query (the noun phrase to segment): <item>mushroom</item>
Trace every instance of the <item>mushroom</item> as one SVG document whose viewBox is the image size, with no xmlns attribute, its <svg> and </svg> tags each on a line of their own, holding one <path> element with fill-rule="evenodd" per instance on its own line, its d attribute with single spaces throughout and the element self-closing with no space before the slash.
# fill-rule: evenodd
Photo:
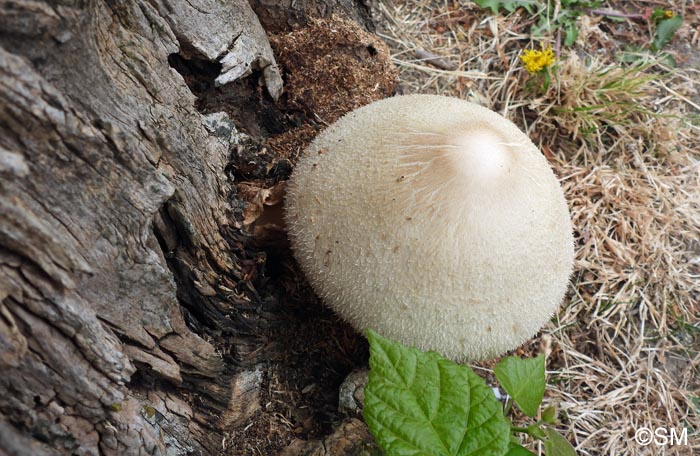
<svg viewBox="0 0 700 456">
<path fill-rule="evenodd" d="M 545 157 L 517 126 L 491 110 L 459 99 L 429 95 L 409 95 L 383 99 L 349 113 L 318 135 L 300 159 L 287 186 L 285 217 L 292 249 L 303 272 L 324 302 L 360 331 L 370 328 L 386 337 L 423 350 L 432 350 L 459 362 L 495 357 L 518 346 L 535 334 L 551 317 L 564 297 L 572 267 L 574 253 L 571 221 L 563 192 Z"/>
</svg>

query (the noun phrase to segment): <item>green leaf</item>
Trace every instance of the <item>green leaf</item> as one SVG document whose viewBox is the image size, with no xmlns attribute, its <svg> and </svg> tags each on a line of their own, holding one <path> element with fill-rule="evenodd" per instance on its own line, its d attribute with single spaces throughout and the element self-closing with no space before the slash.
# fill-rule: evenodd
<svg viewBox="0 0 700 456">
<path fill-rule="evenodd" d="M 507 452 L 505 456 L 535 456 L 534 453 L 533 453 L 522 446 L 518 444 L 511 443 L 509 449 L 508 454 Z"/>
<path fill-rule="evenodd" d="M 664 47 L 673 37 L 677 29 L 682 25 L 683 21 L 682 16 L 675 16 L 671 18 L 659 21 L 658 25 L 656 29 L 654 38 L 651 45 L 652 50 L 657 51 Z"/>
<path fill-rule="evenodd" d="M 556 408 L 553 406 L 547 406 L 549 407 L 545 408 L 541 415 L 541 417 L 542 421 L 546 423 L 551 424 L 555 423 L 557 421 L 556 416 L 557 415 Z"/>
<path fill-rule="evenodd" d="M 561 5 L 567 8 L 569 7 L 578 9 L 593 8 L 600 6 L 602 0 L 591 0 L 593 1 L 587 0 L 561 0 Z"/>
<path fill-rule="evenodd" d="M 501 9 L 511 13 L 521 7 L 525 9 L 528 13 L 533 14 L 535 8 L 537 4 L 536 0 L 473 0 L 480 8 L 490 8 L 493 14 L 497 14 Z"/>
<path fill-rule="evenodd" d="M 545 456 L 577 456 L 574 448 L 564 436 L 554 429 L 548 428 L 545 431 L 548 438 L 545 442 Z"/>
<path fill-rule="evenodd" d="M 570 46 L 574 44 L 578 36 L 579 31 L 576 27 L 575 22 L 570 22 L 565 25 L 566 30 L 564 43 L 566 46 Z"/>
<path fill-rule="evenodd" d="M 418 455 L 433 456 L 503 456 L 508 448 L 510 428 L 502 413 L 501 405 L 485 382 L 466 366 L 462 366 L 445 359 L 433 352 L 425 353 L 385 339 L 369 329 L 366 335 L 370 343 L 370 369 L 368 385 L 365 390 L 364 418 L 378 444 L 388 456 Z"/>
<path fill-rule="evenodd" d="M 544 76 L 543 88 L 543 92 L 546 92 L 550 86 L 551 78 L 549 71 L 549 70 L 547 67 L 543 68 Z"/>
<path fill-rule="evenodd" d="M 674 57 L 670 54 L 666 52 L 662 52 L 658 54 L 658 61 L 672 68 L 676 68 L 679 66 L 678 65 Z"/>
<path fill-rule="evenodd" d="M 525 414 L 531 417 L 535 417 L 538 409 L 543 397 L 545 388 L 545 358 L 543 353 L 535 358 L 527 360 L 512 356 L 503 358 L 494 368 L 495 375 L 500 383 L 506 391 Z"/>
<path fill-rule="evenodd" d="M 650 18 L 653 20 L 660 20 L 665 18 L 666 16 L 666 9 L 662 8 L 655 8 L 652 12 Z"/>
</svg>

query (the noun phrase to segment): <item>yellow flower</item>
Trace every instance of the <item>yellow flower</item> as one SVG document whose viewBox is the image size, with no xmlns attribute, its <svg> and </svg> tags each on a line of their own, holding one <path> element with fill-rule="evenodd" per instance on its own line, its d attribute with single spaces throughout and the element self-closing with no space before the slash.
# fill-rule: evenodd
<svg viewBox="0 0 700 456">
<path fill-rule="evenodd" d="M 664 16 L 667 18 L 672 18 L 676 15 L 675 14 L 672 10 L 665 10 L 664 12 Z"/>
<path fill-rule="evenodd" d="M 555 62 L 555 57 L 551 46 L 539 50 L 529 49 L 524 51 L 524 55 L 519 57 L 525 66 L 526 70 L 531 74 L 536 73 L 549 66 Z"/>
</svg>

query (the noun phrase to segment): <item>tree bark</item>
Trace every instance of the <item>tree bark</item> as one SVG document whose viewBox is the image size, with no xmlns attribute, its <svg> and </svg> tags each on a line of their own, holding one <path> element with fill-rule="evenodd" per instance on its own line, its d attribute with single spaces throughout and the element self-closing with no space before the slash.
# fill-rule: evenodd
<svg viewBox="0 0 700 456">
<path fill-rule="evenodd" d="M 266 33 L 246 0 L 104 0 L 46 2 L 18 0 L 0 3 L 0 365 L 0 453 L 22 455 L 237 454 L 225 437 L 259 410 L 265 369 L 258 354 L 264 344 L 248 316 L 262 300 L 249 281 L 261 268 L 263 253 L 249 247 L 249 237 L 242 229 L 244 204 L 226 174 L 230 148 L 245 152 L 227 116 L 203 116 L 195 107 L 197 101 L 180 74 L 169 65 L 176 58 L 214 62 L 216 86 L 248 77 L 247 90 L 254 91 L 257 77 L 268 93 L 259 94 L 271 107 L 282 92 L 282 82 Z M 367 14 L 350 1 L 322 2 L 360 17 Z M 313 17 L 319 2 L 306 2 L 289 17 Z M 283 15 L 287 8 L 256 0 L 257 9 Z M 225 345 L 214 339 L 222 334 L 231 336 Z"/>
</svg>

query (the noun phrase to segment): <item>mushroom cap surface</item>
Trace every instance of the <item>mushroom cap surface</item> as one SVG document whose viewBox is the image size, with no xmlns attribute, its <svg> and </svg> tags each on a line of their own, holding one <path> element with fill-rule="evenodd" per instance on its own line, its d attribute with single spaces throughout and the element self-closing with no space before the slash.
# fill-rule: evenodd
<svg viewBox="0 0 700 456">
<path fill-rule="evenodd" d="M 535 334 L 555 312 L 566 291 L 574 254 L 571 220 L 563 192 L 545 157 L 517 126 L 489 109 L 455 98 L 430 95 L 408 95 L 384 99 L 350 112 L 317 136 L 297 164 L 286 190 L 285 217 L 293 252 L 308 280 L 324 302 L 361 332 L 370 327 L 383 336 L 423 350 L 432 350 L 456 361 L 492 358 L 521 344 Z"/>
</svg>

